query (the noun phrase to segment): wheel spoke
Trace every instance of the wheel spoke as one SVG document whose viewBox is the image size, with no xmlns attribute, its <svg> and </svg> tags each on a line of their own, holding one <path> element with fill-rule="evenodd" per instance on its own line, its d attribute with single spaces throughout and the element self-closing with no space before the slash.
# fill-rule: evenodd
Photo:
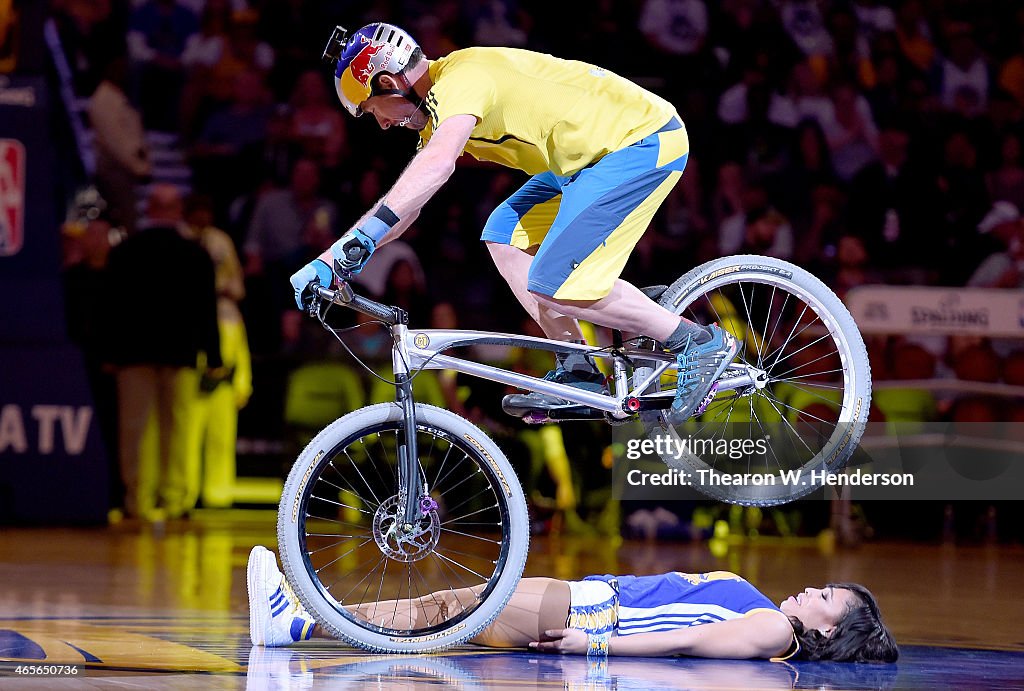
<svg viewBox="0 0 1024 691">
<path fill-rule="evenodd" d="M 339 540 L 322 547 L 313 550 L 309 550 L 307 553 L 311 555 L 316 554 L 335 547 L 349 541 L 344 539 L 343 540 Z"/>
<path fill-rule="evenodd" d="M 500 545 L 502 542 L 495 540 L 468 533 L 447 528 L 442 528 L 442 531 L 445 532 L 455 534 L 477 540 L 488 542 L 493 544 Z"/>
<path fill-rule="evenodd" d="M 844 370 L 840 368 L 818 372 L 815 372 L 797 376 L 789 377 L 780 381 L 786 382 L 790 382 L 807 378 L 820 376 L 829 374 L 842 373 Z"/>
<path fill-rule="evenodd" d="M 722 318 L 714 304 L 706 294 L 704 297 L 708 304 L 711 308 L 715 315 L 715 320 L 724 330 L 726 321 Z M 742 354 L 738 354 L 739 359 L 746 364 L 750 363 L 744 358 L 746 345 L 744 340 L 744 351 Z M 720 298 L 725 302 L 731 302 L 719 289 L 718 292 Z"/>
<path fill-rule="evenodd" d="M 816 452 L 811 449 L 799 434 L 783 413 L 779 409 L 775 404 L 776 400 L 769 396 L 764 397 L 779 415 L 783 422 L 791 431 L 793 435 L 798 438 L 813 458 Z"/>
<path fill-rule="evenodd" d="M 782 406 L 789 410 L 795 411 L 800 416 L 813 418 L 827 424 L 832 424 L 831 422 L 823 419 L 794 406 L 788 404 L 772 396 L 772 400 Z"/>
<path fill-rule="evenodd" d="M 771 374 L 771 378 L 775 381 L 784 381 L 789 374 L 797 371 L 804 367 L 807 367 L 817 362 L 831 357 L 835 354 L 838 354 L 838 349 L 829 353 L 827 353 L 818 357 L 813 360 L 800 364 L 778 375 Z"/>
<path fill-rule="evenodd" d="M 491 506 L 485 507 L 476 511 L 466 514 L 457 518 L 449 519 L 441 523 L 441 525 L 446 525 L 457 522 L 464 518 L 471 516 L 499 507 L 496 503 L 495 505 Z M 466 523 L 461 525 L 467 525 Z"/>
<path fill-rule="evenodd" d="M 317 569 L 317 573 L 322 570 L 332 565 L 349 554 L 362 547 L 370 542 L 374 539 L 371 537 L 366 540 L 350 550 L 340 555 L 334 559 Z"/>
<path fill-rule="evenodd" d="M 489 485 L 475 494 L 465 499 L 458 504 L 448 509 L 451 514 L 477 497 L 488 492 L 489 491 L 493 492 L 493 490 Z"/>
<path fill-rule="evenodd" d="M 794 333 L 795 328 L 799 325 L 804 315 L 809 308 L 809 306 L 805 304 L 800 314 L 795 321 L 787 338 L 779 348 L 768 356 L 766 356 L 766 360 L 772 355 L 776 355 L 776 360 L 767 369 L 773 368 L 778 362 L 778 358 L 785 349 L 788 344 L 804 333 L 814 322 L 810 322 L 806 324 L 799 331 Z"/>
<path fill-rule="evenodd" d="M 763 362 L 763 351 L 769 346 L 770 342 L 768 335 L 768 327 L 772 312 L 772 309 L 777 289 L 777 286 L 772 286 L 772 291 L 768 307 L 765 316 L 765 325 L 761 333 L 762 338 L 761 349 L 759 349 L 758 366 L 759 368 Z M 777 326 L 778 319 L 776 323 Z"/>
<path fill-rule="evenodd" d="M 480 574 L 466 566 L 456 561 L 451 559 L 443 554 L 438 550 L 433 553 L 433 554 L 449 563 L 459 567 L 485 581 L 488 581 L 487 577 Z"/>
<path fill-rule="evenodd" d="M 355 510 L 368 515 L 373 515 L 372 513 L 363 509 L 340 502 L 315 495 L 311 495 L 311 499 L 315 499 L 327 503 L 341 507 Z"/>
<path fill-rule="evenodd" d="M 743 287 L 743 283 L 739 283 L 738 287 L 741 299 L 747 319 L 746 325 L 749 337 L 743 338 L 743 360 L 746 361 L 747 341 L 753 339 L 754 341 L 755 352 L 759 362 L 761 357 L 760 347 L 757 342 L 757 339 L 753 337 L 753 321 L 750 309 L 754 299 L 754 294 L 755 284 L 751 286 L 750 300 L 748 303 Z"/>
<path fill-rule="evenodd" d="M 806 344 L 797 350 L 790 353 L 783 357 L 776 359 L 769 371 L 777 366 L 781 362 L 815 345 L 822 340 L 834 335 L 830 332 L 811 342 Z"/>
<path fill-rule="evenodd" d="M 351 457 L 349 454 L 347 449 L 345 449 L 344 453 L 359 476 L 360 478 L 366 486 L 374 500 L 375 506 L 379 506 L 381 502 L 374 492 L 368 481 L 366 479 L 359 467 Z M 336 470 L 339 474 L 341 472 Z"/>
<path fill-rule="evenodd" d="M 792 295 L 787 291 L 781 307 L 779 311 L 770 335 L 765 338 L 765 349 L 767 349 L 773 342 L 779 326 L 783 319 L 786 312 L 786 308 Z M 765 360 L 763 358 L 758 365 L 759 367 L 763 368 Z"/>
</svg>

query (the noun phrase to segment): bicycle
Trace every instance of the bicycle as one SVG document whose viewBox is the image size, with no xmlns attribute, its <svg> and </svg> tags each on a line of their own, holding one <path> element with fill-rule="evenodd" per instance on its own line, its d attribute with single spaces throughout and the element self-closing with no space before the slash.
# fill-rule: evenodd
<svg viewBox="0 0 1024 691">
<path fill-rule="evenodd" d="M 722 437 L 745 425 L 747 433 L 781 431 L 790 444 L 764 462 L 806 471 L 839 472 L 856 448 L 866 424 L 872 388 L 865 345 L 848 311 L 826 285 L 805 270 L 781 260 L 749 255 L 720 258 L 695 268 L 671 285 L 645 289 L 648 295 L 672 311 L 699 322 L 716 321 L 743 342 L 738 355 L 715 384 L 713 399 L 700 416 L 676 426 L 665 417 L 674 395 L 676 358 L 650 339 L 614 334 L 612 346 L 598 347 L 509 334 L 462 330 L 409 329 L 405 311 L 356 295 L 344 277 L 334 289 L 312 284 L 309 311 L 345 345 L 339 330 L 327 324 L 326 315 L 335 304 L 365 313 L 390 329 L 396 401 L 357 409 L 324 428 L 301 452 L 286 481 L 278 516 L 279 545 L 284 571 L 301 601 L 329 633 L 358 646 L 379 652 L 421 652 L 446 648 L 472 638 L 496 618 L 513 593 L 525 566 L 529 542 L 529 521 L 522 487 L 506 457 L 481 429 L 448 410 L 414 402 L 412 381 L 422 369 L 446 369 L 564 398 L 579 406 L 561 411 L 557 418 L 605 419 L 613 424 L 636 421 L 651 438 L 692 439 L 694 430 Z M 447 354 L 452 348 L 491 343 L 560 352 L 576 351 L 611 361 L 610 393 L 592 392 Z M 821 482 L 764 486 L 711 485 L 700 488 L 711 496 L 737 503 L 766 506 L 786 502 L 819 488 Z M 741 470 L 742 461 L 704 453 L 662 453 L 662 461 L 687 472 Z M 537 410 L 526 421 L 542 423 L 551 417 Z"/>
</svg>

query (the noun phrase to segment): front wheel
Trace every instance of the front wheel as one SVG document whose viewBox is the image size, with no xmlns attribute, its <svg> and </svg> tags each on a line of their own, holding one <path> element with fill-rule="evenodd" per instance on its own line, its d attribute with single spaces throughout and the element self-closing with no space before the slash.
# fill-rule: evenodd
<svg viewBox="0 0 1024 691">
<path fill-rule="evenodd" d="M 669 438 L 661 457 L 669 465 L 685 473 L 702 492 L 727 502 L 764 506 L 786 503 L 822 486 L 827 475 L 843 470 L 865 430 L 871 399 L 871 376 L 865 344 L 849 311 L 823 282 L 798 266 L 770 257 L 743 255 L 716 259 L 697 267 L 673 283 L 658 300 L 662 307 L 701 324 L 716 322 L 741 342 L 739 354 L 719 381 L 740 375 L 753 378 L 753 384 L 719 392 L 699 417 L 673 427 L 657 411 L 642 415 L 648 437 Z M 651 386 L 654 391 L 674 387 L 674 369 Z M 640 383 L 652 370 L 641 367 L 634 376 Z"/>
<path fill-rule="evenodd" d="M 419 507 L 417 520 L 408 525 L 402 516 L 403 499 L 398 488 L 399 433 L 404 423 L 400 406 L 390 403 L 361 408 L 337 420 L 315 437 L 298 458 L 286 482 L 278 517 L 279 548 L 286 577 L 304 605 L 326 631 L 354 645 L 378 652 L 421 652 L 442 649 L 465 641 L 480 632 L 499 614 L 517 585 L 525 565 L 530 537 L 526 503 L 518 478 L 500 449 L 478 428 L 449 411 L 417 403 L 416 409 L 419 476 L 410 485 Z"/>
</svg>

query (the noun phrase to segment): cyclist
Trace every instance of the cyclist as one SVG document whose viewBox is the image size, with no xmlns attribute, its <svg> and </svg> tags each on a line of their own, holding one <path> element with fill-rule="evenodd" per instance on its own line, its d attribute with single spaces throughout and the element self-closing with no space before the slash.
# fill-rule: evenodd
<svg viewBox="0 0 1024 691">
<path fill-rule="evenodd" d="M 417 217 L 422 207 L 448 180 L 461 153 L 521 170 L 534 176 L 492 213 L 481 236 L 498 269 L 522 305 L 550 339 L 583 342 L 578 319 L 657 339 L 678 359 L 678 389 L 670 413 L 676 422 L 701 412 L 714 394 L 713 384 L 737 352 L 737 339 L 716 325 L 703 326 L 674 315 L 618 276 L 655 212 L 682 174 L 690 148 L 686 131 L 672 104 L 623 78 L 595 66 L 519 49 L 479 47 L 459 50 L 437 60 L 427 60 L 411 35 L 387 23 L 372 23 L 350 35 L 338 26 L 324 55 L 335 62 L 335 83 L 339 100 L 352 116 L 371 114 L 382 129 L 405 127 L 420 132 L 420 149 L 393 186 L 341 239 L 290 278 L 299 308 L 305 307 L 309 283 L 332 284 L 334 268 L 358 273 L 378 246 L 399 236 Z M 546 378 L 593 390 L 604 390 L 603 377 L 583 356 L 559 355 L 556 367 Z M 506 397 L 505 409 L 514 414 L 569 406 L 568 401 L 535 393 Z"/>
<path fill-rule="evenodd" d="M 807 588 L 776 605 L 746 580 L 731 572 L 717 571 L 698 574 L 675 572 L 650 576 L 591 576 L 579 582 L 536 577 L 522 579 L 496 620 L 470 641 L 493 647 L 528 647 L 542 652 L 636 656 L 688 655 L 693 657 L 833 660 L 851 662 L 894 662 L 898 657 L 898 646 L 882 620 L 875 597 L 862 585 L 847 583 Z M 310 638 L 320 630 L 287 584 L 272 552 L 259 545 L 251 551 L 247 568 L 250 614 L 250 635 L 253 645 L 284 646 Z M 368 602 L 351 608 L 359 617 L 390 628 L 420 627 L 437 617 L 439 607 L 450 616 L 476 600 L 474 588 L 432 593 L 413 601 Z"/>
</svg>

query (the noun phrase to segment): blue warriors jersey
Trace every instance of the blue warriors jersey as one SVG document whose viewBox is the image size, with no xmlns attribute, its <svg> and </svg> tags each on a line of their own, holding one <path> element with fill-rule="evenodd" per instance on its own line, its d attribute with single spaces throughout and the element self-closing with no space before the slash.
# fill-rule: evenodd
<svg viewBox="0 0 1024 691">
<path fill-rule="evenodd" d="M 651 576 L 591 576 L 584 580 L 617 581 L 619 592 L 618 623 L 617 634 L 621 636 L 633 634 L 665 631 L 744 617 L 759 611 L 780 611 L 778 607 L 746 580 L 731 572 L 717 571 L 697 574 L 677 572 Z"/>
</svg>

